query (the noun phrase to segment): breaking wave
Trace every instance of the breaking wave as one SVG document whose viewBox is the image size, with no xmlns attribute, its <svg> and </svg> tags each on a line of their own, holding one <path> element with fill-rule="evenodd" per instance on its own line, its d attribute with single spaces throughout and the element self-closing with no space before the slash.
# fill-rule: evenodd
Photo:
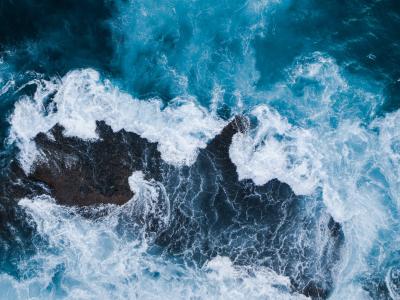
<svg viewBox="0 0 400 300">
<path fill-rule="evenodd" d="M 396 99 L 399 79 L 395 69 L 398 48 L 390 44 L 391 64 L 381 59 L 379 36 L 391 40 L 389 27 L 380 24 L 379 6 L 356 1 L 342 12 L 331 6 L 303 1 L 237 1 L 226 3 L 163 1 L 116 1 L 112 4 L 104 2 L 96 11 L 91 1 L 82 1 L 94 11 L 80 31 L 75 23 L 75 4 L 65 11 L 56 9 L 56 5 L 42 1 L 48 11 L 64 17 L 68 25 L 58 27 L 51 18 L 47 23 L 38 18 L 30 30 L 0 9 L 5 20 L 21 26 L 21 40 L 15 41 L 0 28 L 0 108 L 2 112 L 0 138 L 6 141 L 0 156 L 4 186 L 0 191 L 0 253 L 3 261 L 0 266 L 0 299 L 300 299 L 304 298 L 357 299 L 400 299 L 400 113 Z M 115 133 L 133 133 L 155 145 L 162 158 L 159 176 L 151 176 L 143 160 L 143 170 L 134 170 L 125 181 L 134 196 L 122 205 L 104 204 L 81 208 L 61 205 L 51 194 L 51 189 L 40 182 L 40 193 L 32 188 L 29 195 L 10 195 L 12 187 L 30 182 L 35 165 L 46 162 L 46 152 L 36 144 L 38 133 L 57 143 L 53 128 L 61 125 L 63 135 L 87 146 L 104 138 L 99 132 L 99 121 L 103 121 Z M 212 144 L 238 117 L 246 120 L 244 127 L 220 144 Z M 24 171 L 16 177 L 7 175 L 16 160 Z M 369 35 L 359 33 L 354 37 L 348 27 L 355 23 Z M 329 25 L 330 14 L 341 20 Z M 29 1 L 25 1 L 34 13 L 37 8 Z M 388 18 L 396 22 L 396 9 Z M 323 21 L 327 29 L 319 28 Z M 97 55 L 93 50 L 103 48 Z"/>
</svg>

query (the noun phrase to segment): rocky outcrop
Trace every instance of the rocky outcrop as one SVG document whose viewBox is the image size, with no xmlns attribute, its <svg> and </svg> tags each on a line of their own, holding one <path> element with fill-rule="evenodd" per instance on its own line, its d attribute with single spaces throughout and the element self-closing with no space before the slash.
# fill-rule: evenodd
<svg viewBox="0 0 400 300">
<path fill-rule="evenodd" d="M 149 142 L 134 133 L 123 130 L 114 133 L 104 122 L 97 122 L 97 129 L 98 139 L 90 141 L 85 141 L 75 137 L 68 137 L 63 134 L 64 128 L 59 125 L 54 126 L 49 133 L 41 133 L 36 136 L 35 141 L 38 149 L 41 154 L 28 177 L 33 181 L 43 183 L 47 186 L 58 203 L 65 205 L 71 205 L 86 206 L 96 204 L 124 204 L 132 198 L 133 194 L 128 183 L 128 177 L 135 171 L 143 171 L 150 178 L 160 181 L 161 171 L 166 167 L 157 148 L 157 144 Z M 209 144 L 206 150 L 201 151 L 202 155 L 206 152 L 211 152 L 230 163 L 230 170 L 232 170 L 228 152 L 232 137 L 236 132 L 245 130 L 248 119 L 237 117 Z"/>
<path fill-rule="evenodd" d="M 109 203 L 114 204 L 124 204 L 132 198 L 133 194 L 128 185 L 128 177 L 136 170 L 142 170 L 148 172 L 157 178 L 158 169 L 161 159 L 155 144 L 141 138 L 134 133 L 128 133 L 123 130 L 115 133 L 103 122 L 98 122 L 97 132 L 100 138 L 93 141 L 84 141 L 78 138 L 64 136 L 62 127 L 57 125 L 47 134 L 41 133 L 34 139 L 42 157 L 36 162 L 32 172 L 29 176 L 31 180 L 45 183 L 50 189 L 52 194 L 60 204 L 84 206 Z"/>
<path fill-rule="evenodd" d="M 316 299 L 326 298 L 333 287 L 333 269 L 338 261 L 343 239 L 341 228 L 326 211 L 321 199 L 295 195 L 289 185 L 273 180 L 262 186 L 257 186 L 250 180 L 239 180 L 236 169 L 229 156 L 229 149 L 234 134 L 245 131 L 249 125 L 247 118 L 239 116 L 232 120 L 204 149 L 200 150 L 196 161 L 192 166 L 174 167 L 163 161 L 155 143 L 150 142 L 134 133 L 124 131 L 114 132 L 103 122 L 97 122 L 97 132 L 100 138 L 92 141 L 85 141 L 78 138 L 64 136 L 62 127 L 57 125 L 50 132 L 37 135 L 35 141 L 41 154 L 28 177 L 14 164 L 12 182 L 24 180 L 23 189 L 11 189 L 7 191 L 17 197 L 34 193 L 49 193 L 59 204 L 83 207 L 106 203 L 122 205 L 134 197 L 127 180 L 136 171 L 141 171 L 149 182 L 155 182 L 165 190 L 165 198 L 155 202 L 167 205 L 170 216 L 168 222 L 160 222 L 158 213 L 148 213 L 140 217 L 140 210 L 132 222 L 140 222 L 152 235 L 157 249 L 201 265 L 217 255 L 228 256 L 235 264 L 265 266 L 291 278 L 294 289 Z M 34 187 L 27 190 L 26 186 Z"/>
</svg>

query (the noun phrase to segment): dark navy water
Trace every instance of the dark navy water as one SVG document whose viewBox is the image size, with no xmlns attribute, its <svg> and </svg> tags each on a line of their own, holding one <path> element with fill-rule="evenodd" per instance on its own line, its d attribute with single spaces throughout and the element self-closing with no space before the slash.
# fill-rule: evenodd
<svg viewBox="0 0 400 300">
<path fill-rule="evenodd" d="M 113 127 L 126 129 L 165 146 L 161 152 L 169 163 L 178 164 L 204 142 L 220 131 L 221 124 L 240 114 L 250 116 L 252 127 L 247 136 L 236 136 L 229 153 L 241 179 L 249 179 L 260 185 L 275 178 L 290 185 L 295 194 L 308 196 L 316 220 L 320 220 L 319 210 L 326 211 L 342 226 L 344 244 L 334 271 L 333 286 L 327 295 L 333 299 L 400 299 L 400 111 L 400 2 L 384 0 L 322 1 L 302 0 L 194 1 L 60 0 L 3 0 L 0 4 L 0 125 L 2 180 L 7 182 L 6 173 L 10 160 L 19 159 L 23 165 L 26 152 L 33 153 L 28 141 L 57 121 L 71 130 L 70 135 L 91 138 L 85 122 L 97 117 Z M 47 200 L 8 199 L 4 190 L 0 195 L 0 299 L 92 299 L 129 298 L 148 299 L 165 298 L 222 299 L 280 299 L 300 296 L 282 276 L 289 276 L 277 267 L 274 274 L 258 269 L 263 263 L 237 264 L 246 271 L 236 269 L 236 264 L 223 256 L 202 264 L 209 267 L 190 268 L 190 262 L 170 259 L 144 251 L 142 243 L 123 240 L 105 220 L 98 223 L 69 213 L 67 209 Z M 158 101 L 162 112 L 142 106 L 135 117 L 119 99 L 137 98 L 146 103 L 150 99 Z M 65 114 L 47 112 L 41 108 L 58 91 L 62 96 L 56 102 L 66 107 Z M 189 100 L 210 116 L 200 118 L 196 110 L 179 110 Z M 97 254 L 89 253 L 95 247 L 108 263 L 97 268 L 94 262 Z"/>
</svg>

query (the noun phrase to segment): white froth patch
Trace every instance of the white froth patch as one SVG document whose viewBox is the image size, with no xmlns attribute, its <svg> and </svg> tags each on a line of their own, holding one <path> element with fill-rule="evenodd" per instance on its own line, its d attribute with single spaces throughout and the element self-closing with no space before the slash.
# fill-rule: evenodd
<svg viewBox="0 0 400 300">
<path fill-rule="evenodd" d="M 379 130 L 379 142 L 381 146 L 383 151 L 389 160 L 390 164 L 392 164 L 398 175 L 397 179 L 397 183 L 400 184 L 400 168 L 397 167 L 400 165 L 400 110 L 395 112 L 387 115 L 385 118 L 377 120 L 371 125 Z"/>
<path fill-rule="evenodd" d="M 206 143 L 221 131 L 225 123 L 210 114 L 196 104 L 194 99 L 175 99 L 170 105 L 163 109 L 161 101 L 157 99 L 142 101 L 133 98 L 112 85 L 109 80 L 101 80 L 100 75 L 97 71 L 90 69 L 71 71 L 62 80 L 42 81 L 38 82 L 38 90 L 32 99 L 22 99 L 16 104 L 14 113 L 11 118 L 11 141 L 16 141 L 21 149 L 20 159 L 23 164 L 25 171 L 29 171 L 37 155 L 32 144 L 32 139 L 40 132 L 48 132 L 57 122 L 65 128 L 65 134 L 69 136 L 76 136 L 83 139 L 97 139 L 96 128 L 96 121 L 105 121 L 115 132 L 122 129 L 136 133 L 152 142 L 158 142 L 158 148 L 164 160 L 174 165 L 190 165 L 195 161 L 199 148 L 206 148 Z M 56 92 L 53 103 L 57 109 L 55 112 L 45 110 L 44 101 L 52 92 Z"/>
<path fill-rule="evenodd" d="M 259 124 L 255 130 L 248 133 L 239 133 L 234 136 L 229 154 L 231 159 L 237 167 L 237 171 L 240 179 L 251 179 L 258 185 L 262 185 L 275 178 L 290 185 L 296 194 L 311 194 L 315 189 L 319 181 L 317 176 L 318 164 L 318 156 L 312 147 L 312 137 L 309 131 L 291 126 L 286 119 L 280 116 L 277 112 L 266 106 L 259 106 L 251 112 L 258 120 Z"/>
<path fill-rule="evenodd" d="M 342 255 L 341 265 L 339 266 L 336 287 L 331 298 L 341 299 L 350 295 L 355 299 L 363 298 L 364 292 L 361 284 L 354 282 L 354 278 L 369 271 L 371 250 L 382 237 L 382 233 L 389 229 L 392 225 L 392 215 L 386 204 L 394 200 L 388 197 L 392 196 L 397 197 L 395 192 L 391 195 L 385 191 L 395 188 L 397 178 L 396 174 L 399 166 L 390 164 L 390 156 L 385 153 L 385 143 L 378 141 L 383 138 L 380 133 L 360 125 L 357 121 L 349 122 L 344 122 L 332 132 L 320 132 L 317 148 L 324 154 L 323 163 L 324 168 L 321 176 L 323 183 L 323 198 L 329 212 L 335 220 L 341 223 L 346 242 Z M 384 118 L 379 126 L 387 123 Z M 385 256 L 382 252 L 382 262 Z"/>
<path fill-rule="evenodd" d="M 111 213 L 95 221 L 82 217 L 71 208 L 57 205 L 53 199 L 47 196 L 39 196 L 32 199 L 25 198 L 19 202 L 36 226 L 38 234 L 47 240 L 52 251 L 40 248 L 27 264 L 21 264 L 21 272 L 32 273 L 36 275 L 17 280 L 7 275 L 0 275 L 0 286 L 5 295 L 9 295 L 13 299 L 53 299 L 58 297 L 66 299 L 225 299 L 306 299 L 303 295 L 291 294 L 290 280 L 265 268 L 235 267 L 227 257 L 216 257 L 203 268 L 195 269 L 173 263 L 162 257 L 147 254 L 147 243 L 139 237 L 137 239 L 127 238 L 121 233 L 123 221 L 130 215 L 130 210 L 125 207 L 115 207 Z M 135 191 L 145 188 L 148 183 L 140 172 L 132 175 L 130 182 Z M 133 233 L 131 227 L 125 229 L 128 236 Z M 135 199 L 126 204 L 131 205 Z"/>
<path fill-rule="evenodd" d="M 246 295 L 252 299 L 308 299 L 307 297 L 295 293 L 291 295 L 288 293 L 291 289 L 290 278 L 276 274 L 275 272 L 265 267 L 258 267 L 254 269 L 244 266 L 235 266 L 228 257 L 217 256 L 206 264 L 204 269 L 207 273 L 207 276 L 211 282 L 223 282 L 224 284 L 220 286 L 217 295 L 225 295 L 223 299 L 242 299 Z M 282 293 L 277 293 L 279 289 Z"/>
<path fill-rule="evenodd" d="M 128 181 L 130 188 L 134 194 L 131 205 L 134 212 L 141 215 L 144 220 L 157 217 L 161 226 L 165 226 L 169 223 L 170 217 L 170 201 L 163 184 L 152 179 L 151 181 L 146 180 L 142 171 L 135 171 L 128 179 Z"/>
</svg>

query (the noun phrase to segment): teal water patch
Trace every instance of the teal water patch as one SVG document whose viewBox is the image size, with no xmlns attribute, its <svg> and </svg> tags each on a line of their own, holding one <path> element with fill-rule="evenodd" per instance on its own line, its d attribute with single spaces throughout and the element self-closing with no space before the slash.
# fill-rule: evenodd
<svg viewBox="0 0 400 300">
<path fill-rule="evenodd" d="M 251 129 L 248 134 L 236 136 L 231 153 L 241 177 L 257 181 L 278 178 L 290 184 L 294 190 L 308 193 L 323 204 L 343 227 L 346 244 L 332 294 L 333 299 L 358 299 L 362 298 L 385 299 L 399 297 L 399 182 L 400 151 L 399 122 L 400 4 L 396 1 L 371 1 L 357 0 L 344 2 L 307 0 L 233 1 L 70 1 L 22 1 L 0 2 L 0 140 L 4 146 L 10 131 L 10 119 L 15 104 L 40 103 L 35 111 L 45 114 L 41 106 L 53 101 L 51 94 L 46 100 L 35 94 L 44 83 L 57 82 L 57 91 L 68 86 L 70 93 L 60 92 L 59 103 L 79 103 L 70 107 L 69 126 L 84 131 L 90 116 L 98 114 L 119 128 L 134 128 L 140 119 L 151 127 L 141 133 L 169 147 L 185 136 L 190 141 L 205 140 L 217 130 L 208 128 L 214 118 L 221 124 L 236 114 L 243 113 L 251 117 Z M 33 219 L 26 218 L 21 207 L 15 209 L 14 199 L 1 200 L 0 212 L 5 230 L 0 233 L 2 258 L 0 288 L 10 299 L 18 296 L 17 291 L 47 298 L 89 297 L 84 290 L 109 292 L 110 296 L 141 296 L 150 298 L 165 288 L 168 296 L 177 298 L 192 295 L 201 298 L 210 297 L 212 289 L 223 299 L 229 289 L 241 296 L 240 274 L 254 291 L 262 285 L 264 294 L 270 292 L 283 297 L 275 288 L 259 278 L 278 278 L 264 270 L 257 276 L 234 266 L 223 258 L 212 261 L 210 269 L 196 270 L 164 262 L 158 255 L 150 256 L 142 248 L 134 254 L 128 250 L 138 246 L 119 237 L 104 223 L 100 224 L 68 215 L 69 211 L 52 203 L 24 201 L 34 215 Z M 125 107 L 123 99 L 132 96 L 144 100 L 156 98 L 162 103 L 154 110 L 142 108 L 131 123 L 125 113 L 138 110 Z M 205 116 L 202 120 L 171 114 L 170 119 L 158 116 L 169 109 L 182 108 L 187 100 Z M 84 74 L 87 67 L 97 70 L 102 78 L 89 93 L 85 75 L 62 83 L 65 73 Z M 22 109 L 18 120 L 34 133 L 41 125 Z M 14 149 L 6 155 L 1 154 L 1 165 L 5 169 L 15 157 Z M 44 215 L 41 205 L 56 211 L 68 211 L 55 218 Z M 290 283 L 279 277 L 280 291 L 290 292 Z M 34 236 L 54 243 L 51 253 L 47 242 L 31 244 Z M 35 235 L 29 224 L 43 225 L 41 234 Z M 101 261 L 90 251 L 94 248 L 106 261 Z M 196 129 L 179 131 L 183 123 Z M 98 270 L 91 261 L 104 266 Z M 222 285 L 208 284 L 211 279 Z M 124 95 L 115 92 L 116 85 Z M 187 142 L 191 150 L 195 142 Z M 86 240 L 89 231 L 93 240 Z M 184 152 L 186 144 L 178 150 Z"/>
</svg>

